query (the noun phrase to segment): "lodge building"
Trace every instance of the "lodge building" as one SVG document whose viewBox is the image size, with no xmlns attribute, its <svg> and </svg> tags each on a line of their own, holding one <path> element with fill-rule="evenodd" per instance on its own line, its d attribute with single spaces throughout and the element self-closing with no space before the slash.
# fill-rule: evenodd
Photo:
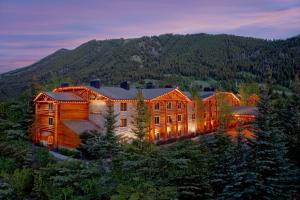
<svg viewBox="0 0 300 200">
<path fill-rule="evenodd" d="M 91 82 L 90 86 L 72 86 L 64 85 L 55 89 L 51 92 L 42 92 L 38 94 L 34 101 L 35 107 L 35 119 L 34 126 L 32 130 L 32 138 L 34 142 L 43 144 L 51 148 L 63 147 L 72 148 L 78 147 L 80 143 L 80 135 L 87 131 L 96 130 L 103 131 L 104 127 L 104 115 L 106 111 L 108 100 L 113 103 L 115 114 L 117 114 L 116 133 L 122 136 L 123 140 L 130 140 L 135 137 L 132 131 L 133 126 L 132 122 L 135 111 L 137 89 L 130 88 L 129 84 L 122 83 L 120 87 L 109 87 L 101 86 L 100 82 L 97 80 Z M 203 102 L 204 107 L 203 120 L 199 121 L 197 114 L 197 104 L 192 98 L 190 92 L 184 92 L 176 88 L 155 88 L 151 89 L 141 89 L 151 118 L 150 123 L 150 130 L 147 135 L 146 139 L 155 143 L 162 143 L 166 141 L 173 140 L 183 137 L 187 137 L 214 131 L 218 125 L 218 116 L 216 98 L 216 92 L 200 92 L 199 95 Z M 254 107 L 240 106 L 240 100 L 236 95 L 230 92 L 219 92 L 218 95 L 222 95 L 222 99 L 226 99 L 232 108 L 234 118 L 227 126 L 234 126 L 237 120 L 241 120 L 245 122 L 251 121 L 255 116 L 255 111 Z"/>
</svg>

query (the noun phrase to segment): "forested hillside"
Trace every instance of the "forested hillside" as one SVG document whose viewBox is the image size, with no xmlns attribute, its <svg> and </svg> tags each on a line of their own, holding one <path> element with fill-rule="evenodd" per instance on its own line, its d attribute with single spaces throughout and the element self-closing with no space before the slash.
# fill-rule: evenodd
<svg viewBox="0 0 300 200">
<path fill-rule="evenodd" d="M 300 36 L 284 40 L 270 41 L 245 37 L 241 37 L 229 35 L 211 35 L 205 34 L 183 35 L 177 35 L 168 34 L 159 36 L 136 38 L 138 39 L 118 39 L 98 41 L 94 40 L 85 43 L 73 50 L 61 49 L 30 66 L 0 75 L 0 94 L 1 98 L 9 98 L 16 97 L 30 86 L 33 78 L 42 84 L 46 84 L 57 78 L 70 79 L 75 83 L 83 83 L 88 81 L 93 78 L 100 78 L 103 83 L 111 85 L 118 84 L 122 81 L 127 80 L 138 82 L 146 78 L 160 80 L 163 78 L 174 74 L 185 77 L 190 77 L 197 80 L 206 80 L 211 78 L 218 81 L 222 81 L 230 86 L 241 81 L 263 81 L 264 74 L 267 68 L 271 68 L 273 72 L 273 79 L 279 84 L 289 87 L 295 73 L 299 71 L 300 67 Z"/>
</svg>

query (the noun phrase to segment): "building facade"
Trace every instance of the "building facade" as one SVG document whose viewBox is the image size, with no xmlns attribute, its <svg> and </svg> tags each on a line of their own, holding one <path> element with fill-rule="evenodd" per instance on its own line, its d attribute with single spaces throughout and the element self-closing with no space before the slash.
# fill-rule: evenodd
<svg viewBox="0 0 300 200">
<path fill-rule="evenodd" d="M 33 140 L 37 143 L 41 143 L 51 148 L 63 147 L 72 148 L 78 147 L 80 143 L 80 135 L 88 131 L 95 130 L 104 131 L 104 116 L 106 112 L 108 100 L 113 103 L 115 114 L 117 114 L 117 125 L 116 133 L 120 135 L 124 140 L 129 140 L 135 137 L 132 131 L 133 125 L 132 121 L 135 114 L 136 100 L 137 89 L 130 89 L 128 85 L 120 87 L 105 87 L 97 83 L 90 86 L 68 86 L 56 88 L 51 92 L 42 92 L 34 99 L 35 107 L 35 121 L 32 136 Z M 196 135 L 214 131 L 218 125 L 218 100 L 217 95 L 220 95 L 222 100 L 226 100 L 227 104 L 232 108 L 234 118 L 227 126 L 234 126 L 237 120 L 244 120 L 250 121 L 255 117 L 252 107 L 246 107 L 240 106 L 240 101 L 235 94 L 228 92 L 201 92 L 199 95 L 203 104 L 202 120 L 198 120 L 200 114 L 197 110 L 197 102 L 193 100 L 189 92 L 184 92 L 176 88 L 156 88 L 152 89 L 141 89 L 150 115 L 150 131 L 147 135 L 146 139 L 158 144 L 168 141 L 184 137 L 191 137 Z"/>
</svg>

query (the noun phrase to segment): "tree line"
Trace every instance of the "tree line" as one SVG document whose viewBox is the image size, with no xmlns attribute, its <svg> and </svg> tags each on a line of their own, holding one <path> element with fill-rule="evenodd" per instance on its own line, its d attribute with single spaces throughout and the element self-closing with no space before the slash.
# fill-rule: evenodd
<svg viewBox="0 0 300 200">
<path fill-rule="evenodd" d="M 258 104 L 258 114 L 253 125 L 253 137 L 249 138 L 244 137 L 242 125 L 237 127 L 237 139 L 230 138 L 225 132 L 221 125 L 214 134 L 203 135 L 197 141 L 183 140 L 170 145 L 156 146 L 145 140 L 148 124 L 147 110 L 141 93 L 137 94 L 136 106 L 138 110 L 133 120 L 135 127 L 132 131 L 137 137 L 130 143 L 126 143 L 115 133 L 116 123 L 116 116 L 111 102 L 108 102 L 108 108 L 105 117 L 105 129 L 101 132 L 91 132 L 83 134 L 82 143 L 79 149 L 85 159 L 75 159 L 67 161 L 59 161 L 53 158 L 45 148 L 33 145 L 29 142 L 27 133 L 32 117 L 32 107 L 27 98 L 20 99 L 13 102 L 0 103 L 0 199 L 50 199 L 55 200 L 76 199 L 113 199 L 135 200 L 154 199 L 266 199 L 299 199 L 299 187 L 300 107 L 300 85 L 298 79 L 294 83 L 292 96 L 287 96 L 274 92 L 272 83 L 269 79 L 260 92 L 260 100 Z"/>
</svg>

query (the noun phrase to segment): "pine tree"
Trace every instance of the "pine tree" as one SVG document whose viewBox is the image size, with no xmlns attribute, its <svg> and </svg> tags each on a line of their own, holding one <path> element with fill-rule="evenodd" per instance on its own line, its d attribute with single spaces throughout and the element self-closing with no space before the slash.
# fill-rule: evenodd
<svg viewBox="0 0 300 200">
<path fill-rule="evenodd" d="M 296 76 L 292 88 L 292 95 L 290 99 L 287 104 L 288 105 L 283 105 L 279 111 L 278 112 L 282 127 L 285 134 L 287 135 L 288 139 L 288 143 L 289 151 L 288 153 L 291 160 L 299 167 L 300 167 L 300 157 L 299 159 L 300 151 L 300 98 L 300 83 L 298 77 L 299 76 Z"/>
<path fill-rule="evenodd" d="M 148 110 L 148 108 L 144 100 L 144 96 L 143 95 L 142 90 L 138 90 L 136 97 L 136 101 L 135 115 L 133 116 L 133 120 L 132 122 L 133 126 L 132 131 L 135 135 L 137 139 L 138 145 L 141 149 L 142 147 L 142 145 L 145 139 L 146 134 L 150 132 L 150 114 Z"/>
<path fill-rule="evenodd" d="M 197 124 L 204 124 L 205 118 L 204 120 L 205 107 L 204 103 L 200 95 L 199 94 L 199 88 L 194 86 L 190 88 L 190 92 L 192 97 L 192 100 L 195 102 L 196 106 L 196 118 Z M 197 127 L 197 131 L 203 131 L 204 128 L 202 127 Z"/>
<path fill-rule="evenodd" d="M 114 114 L 114 109 L 113 104 L 110 100 L 107 104 L 107 111 L 104 117 L 105 121 L 105 132 L 103 133 L 98 131 L 94 131 L 90 132 L 86 138 L 81 145 L 82 150 L 83 149 L 90 154 L 90 155 L 98 160 L 100 164 L 100 168 L 106 171 L 110 171 L 112 167 L 112 163 L 113 159 L 117 156 L 121 149 L 120 138 L 115 132 L 116 125 L 116 119 L 117 115 Z"/>
<path fill-rule="evenodd" d="M 223 191 L 219 197 L 219 199 L 243 199 L 248 200 L 252 199 L 251 194 L 255 193 L 255 188 L 254 184 L 255 182 L 255 178 L 254 173 L 249 173 L 249 148 L 246 144 L 246 138 L 243 136 L 242 129 L 238 123 L 237 130 L 237 136 L 236 141 L 233 145 L 232 158 L 231 156 L 232 162 L 230 166 L 231 178 L 230 176 L 231 181 L 226 185 Z"/>
<path fill-rule="evenodd" d="M 182 172 L 171 178 L 171 184 L 175 184 L 178 192 L 178 199 L 187 199 L 192 200 L 203 199 L 212 199 L 213 195 L 213 191 L 210 182 L 209 178 L 211 175 L 211 171 L 209 168 L 211 160 L 208 155 L 208 150 L 206 146 L 201 143 L 196 143 L 192 141 L 181 141 L 176 144 L 167 150 L 171 154 L 171 158 L 179 158 L 186 162 L 184 163 L 189 163 L 186 170 L 182 170 Z M 164 155 L 168 155 L 164 151 Z"/>
<path fill-rule="evenodd" d="M 253 199 L 257 198 L 262 199 L 291 199 L 291 195 L 295 192 L 295 182 L 297 179 L 297 174 L 293 169 L 287 157 L 287 149 L 284 135 L 280 130 L 277 116 L 272 106 L 272 88 L 270 77 L 269 80 L 264 90 L 263 90 L 261 98 L 258 104 L 258 114 L 254 124 L 254 133 L 255 137 L 249 141 L 252 149 L 251 162 L 249 173 L 253 173 L 255 176 L 255 192 L 248 195 Z"/>
</svg>

